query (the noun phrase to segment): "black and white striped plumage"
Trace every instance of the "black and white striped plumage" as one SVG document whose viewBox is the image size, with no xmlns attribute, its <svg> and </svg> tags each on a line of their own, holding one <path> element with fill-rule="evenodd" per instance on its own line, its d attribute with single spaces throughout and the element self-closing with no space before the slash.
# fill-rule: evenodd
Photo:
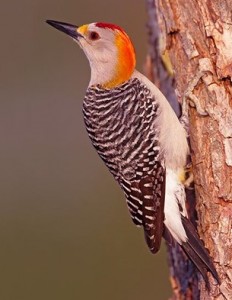
<svg viewBox="0 0 232 300">
<path fill-rule="evenodd" d="M 84 101 L 83 106 L 84 119 L 89 136 L 98 153 L 122 188 L 126 196 L 128 208 L 131 214 L 132 219 L 136 225 L 143 226 L 147 243 L 152 252 L 156 252 L 159 248 L 163 231 L 164 209 L 165 181 L 165 171 L 163 154 L 160 150 L 158 128 L 155 127 L 155 121 L 159 113 L 159 106 L 147 87 L 138 78 L 134 78 L 113 89 L 106 89 L 99 86 L 95 86 L 88 88 Z"/>
</svg>

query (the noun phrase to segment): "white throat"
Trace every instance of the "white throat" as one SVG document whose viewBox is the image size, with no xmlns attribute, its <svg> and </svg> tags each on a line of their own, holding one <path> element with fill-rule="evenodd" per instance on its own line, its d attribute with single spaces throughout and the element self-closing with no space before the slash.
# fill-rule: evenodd
<svg viewBox="0 0 232 300">
<path fill-rule="evenodd" d="M 116 73 L 116 62 L 115 60 L 99 61 L 91 60 L 89 59 L 90 66 L 91 70 L 91 76 L 89 84 L 89 86 L 100 84 L 103 85 L 112 80 L 114 77 Z"/>
</svg>

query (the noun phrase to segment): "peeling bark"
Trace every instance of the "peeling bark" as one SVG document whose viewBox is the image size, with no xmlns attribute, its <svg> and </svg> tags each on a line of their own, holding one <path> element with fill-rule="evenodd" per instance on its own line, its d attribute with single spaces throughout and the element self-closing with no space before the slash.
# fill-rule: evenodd
<svg viewBox="0 0 232 300">
<path fill-rule="evenodd" d="M 178 247 L 169 250 L 169 261 L 171 277 L 171 282 L 174 292 L 175 299 L 232 299 L 232 82 L 232 0 L 217 0 L 213 1 L 207 0 L 147 0 L 150 53 L 147 68 L 152 78 L 172 103 L 177 97 L 180 102 L 189 86 L 193 83 L 193 94 L 198 98 L 208 115 L 204 117 L 200 116 L 193 107 L 189 110 L 191 154 L 196 194 L 197 226 L 200 236 L 209 250 L 219 274 L 221 281 L 220 287 L 216 285 L 211 276 L 210 280 L 212 287 L 210 292 L 206 291 L 204 281 L 198 276 L 188 260 Z M 192 213 L 194 201 L 189 203 Z M 199 80 L 193 81 L 198 76 Z M 194 199 L 193 194 L 190 199 Z"/>
</svg>

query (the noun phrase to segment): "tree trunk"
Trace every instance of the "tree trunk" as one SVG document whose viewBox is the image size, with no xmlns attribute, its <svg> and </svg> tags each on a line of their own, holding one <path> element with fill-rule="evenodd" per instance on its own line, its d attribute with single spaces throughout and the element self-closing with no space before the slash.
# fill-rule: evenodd
<svg viewBox="0 0 232 300">
<path fill-rule="evenodd" d="M 181 102 L 186 91 L 191 89 L 208 115 L 204 117 L 198 114 L 195 108 L 189 108 L 191 154 L 196 195 L 197 227 L 199 234 L 210 254 L 218 271 L 221 282 L 220 288 L 210 274 L 211 291 L 208 292 L 202 279 L 188 260 L 179 247 L 168 249 L 171 281 L 174 293 L 173 299 L 220 299 L 232 300 L 232 294 L 232 83 L 232 0 L 187 0 L 147 0 L 149 37 L 150 51 L 146 66 L 147 73 L 160 88 L 177 110 L 176 97 Z M 187 196 L 192 218 L 195 204 L 193 193 L 190 197 Z"/>
</svg>

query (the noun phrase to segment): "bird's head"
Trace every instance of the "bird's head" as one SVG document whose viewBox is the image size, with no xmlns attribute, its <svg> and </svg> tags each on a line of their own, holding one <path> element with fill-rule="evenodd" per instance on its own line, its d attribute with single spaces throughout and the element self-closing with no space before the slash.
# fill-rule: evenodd
<svg viewBox="0 0 232 300">
<path fill-rule="evenodd" d="M 135 63 L 136 63 L 134 47 L 130 39 L 123 29 L 117 25 L 106 23 L 101 23 L 101 22 L 78 26 L 56 21 L 48 20 L 47 23 L 59 30 L 67 34 L 71 37 L 78 43 L 85 53 L 89 61 L 91 69 L 91 76 L 90 85 L 94 85 L 99 84 L 106 88 L 112 88 L 130 79 L 131 76 L 135 68 Z"/>
</svg>

